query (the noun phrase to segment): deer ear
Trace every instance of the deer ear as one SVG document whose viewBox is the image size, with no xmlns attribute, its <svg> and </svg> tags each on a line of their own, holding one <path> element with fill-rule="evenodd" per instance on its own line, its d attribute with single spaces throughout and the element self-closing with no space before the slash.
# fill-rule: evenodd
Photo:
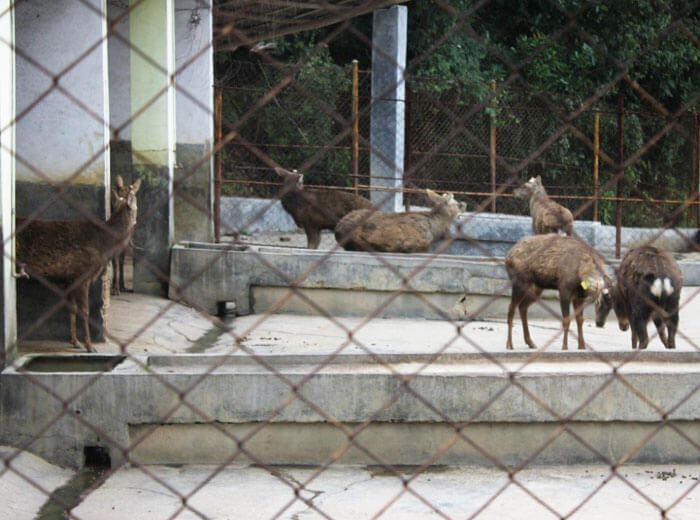
<svg viewBox="0 0 700 520">
<path fill-rule="evenodd" d="M 280 176 L 285 178 L 290 176 L 293 175 L 293 172 L 278 166 L 276 166 L 275 168 L 274 166 L 274 171 Z"/>
<path fill-rule="evenodd" d="M 135 193 L 139 190 L 141 184 L 141 180 L 139 177 L 131 186 L 131 190 L 134 194 Z"/>
<path fill-rule="evenodd" d="M 428 196 L 429 200 L 433 202 L 434 204 L 438 203 L 442 201 L 442 197 L 432 190 L 430 189 L 426 189 L 426 195 Z"/>
<path fill-rule="evenodd" d="M 117 175 L 116 179 L 116 183 L 117 187 L 122 188 L 124 185 L 124 181 L 121 175 Z"/>
</svg>

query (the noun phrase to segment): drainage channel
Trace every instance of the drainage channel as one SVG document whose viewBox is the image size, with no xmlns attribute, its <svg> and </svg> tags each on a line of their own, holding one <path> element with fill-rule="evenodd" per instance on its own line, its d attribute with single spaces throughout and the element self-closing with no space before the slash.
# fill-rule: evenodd
<svg viewBox="0 0 700 520">
<path fill-rule="evenodd" d="M 85 464 L 67 483 L 53 491 L 36 515 L 35 520 L 61 520 L 71 517 L 69 513 L 81 503 L 84 498 L 84 492 L 99 487 L 111 473 L 110 466 L 110 458 L 106 449 L 101 447 L 85 447 Z"/>
</svg>

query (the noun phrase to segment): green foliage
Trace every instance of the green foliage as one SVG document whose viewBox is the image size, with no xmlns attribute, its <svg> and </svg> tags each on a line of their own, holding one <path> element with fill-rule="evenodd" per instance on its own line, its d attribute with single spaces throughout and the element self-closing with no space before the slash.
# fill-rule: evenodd
<svg viewBox="0 0 700 520">
<path fill-rule="evenodd" d="M 569 125 L 592 141 L 594 109 L 601 109 L 600 132 L 601 150 L 615 162 L 618 155 L 618 97 L 625 99 L 624 158 L 638 157 L 626 171 L 621 194 L 626 197 L 684 200 L 688 193 L 690 111 L 700 108 L 697 89 L 700 82 L 700 51 L 696 44 L 700 13 L 696 2 L 685 0 L 602 0 L 591 3 L 585 0 L 493 0 L 484 3 L 473 0 L 454 0 L 447 2 L 420 1 L 408 3 L 408 51 L 407 84 L 411 93 L 411 146 L 413 162 L 422 161 L 423 167 L 413 173 L 413 186 L 483 192 L 488 190 L 488 135 L 490 122 L 496 124 L 499 156 L 498 183 L 517 182 L 508 171 L 514 169 L 520 179 L 539 174 L 560 194 L 581 197 L 564 202 L 573 208 L 591 195 L 592 147 L 567 129 Z M 248 142 L 264 144 L 263 151 L 280 164 L 290 167 L 306 164 L 308 183 L 349 184 L 349 176 L 332 176 L 350 170 L 349 139 L 339 140 L 349 120 L 350 60 L 359 59 L 361 69 L 370 69 L 372 14 L 352 20 L 353 30 L 339 31 L 337 26 L 281 37 L 271 59 L 289 66 L 259 66 L 242 89 L 226 91 L 225 118 L 232 123 L 239 121 L 268 92 L 290 73 L 294 81 L 238 129 Z M 261 180 L 260 162 L 243 148 L 227 148 L 228 162 L 235 178 Z M 651 204 L 625 203 L 624 220 L 625 225 L 657 225 L 663 221 L 662 208 Z M 615 166 L 601 160 L 600 181 L 605 195 L 615 196 Z M 217 55 L 217 78 L 226 83 L 239 77 L 230 57 Z M 615 223 L 615 202 L 601 201 L 600 218 L 605 223 Z M 490 80 L 511 83 L 491 99 Z M 498 207 L 522 211 L 518 204 L 506 199 Z M 667 129 L 669 118 L 657 107 L 662 106 L 674 119 Z M 584 107 L 579 116 L 569 121 L 569 114 Z M 267 173 L 262 180 L 276 180 Z M 558 137 L 542 148 L 553 135 Z"/>
</svg>

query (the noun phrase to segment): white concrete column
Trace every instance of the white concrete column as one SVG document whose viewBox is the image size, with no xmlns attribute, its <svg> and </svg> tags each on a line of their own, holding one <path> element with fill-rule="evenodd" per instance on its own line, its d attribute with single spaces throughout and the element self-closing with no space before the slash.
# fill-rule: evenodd
<svg viewBox="0 0 700 520">
<path fill-rule="evenodd" d="M 407 6 L 394 6 L 388 9 L 374 11 L 372 45 L 372 69 L 370 141 L 371 148 L 370 163 L 370 182 L 372 186 L 400 189 L 403 185 L 404 150 L 405 88 L 405 77 L 407 34 Z M 383 211 L 402 211 L 403 195 L 399 190 L 394 194 L 385 190 L 371 190 L 371 200 L 379 205 Z"/>
<path fill-rule="evenodd" d="M 14 267 L 12 260 L 14 256 L 14 193 L 15 169 L 15 61 L 13 48 L 14 42 L 14 9 L 11 5 L 11 0 L 0 0 L 0 78 L 4 78 L 0 83 L 0 234 L 2 240 L 3 252 L 0 270 L 0 286 L 2 290 L 0 309 L 1 320 L 0 325 L 0 369 L 11 362 L 17 357 L 16 342 L 16 287 L 13 275 Z"/>
<path fill-rule="evenodd" d="M 174 203 L 174 241 L 187 240 L 205 242 L 214 240 L 213 207 L 213 172 L 214 112 L 213 29 L 212 4 L 199 0 L 176 0 L 176 72 L 177 142 Z"/>
<path fill-rule="evenodd" d="M 139 211 L 134 242 L 140 249 L 135 252 L 134 287 L 136 291 L 154 294 L 167 294 L 167 276 L 169 268 L 169 251 L 173 237 L 173 200 L 172 195 L 175 159 L 176 130 L 174 77 L 175 69 L 174 0 L 130 0 L 130 38 L 132 46 L 130 51 L 131 103 L 131 132 L 133 163 L 136 175 L 142 179 L 142 186 L 139 195 Z"/>
</svg>

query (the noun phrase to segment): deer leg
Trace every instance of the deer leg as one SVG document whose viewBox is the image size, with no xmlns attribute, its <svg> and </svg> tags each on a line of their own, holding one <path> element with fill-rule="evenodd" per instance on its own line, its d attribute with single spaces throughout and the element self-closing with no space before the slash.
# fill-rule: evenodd
<svg viewBox="0 0 700 520">
<path fill-rule="evenodd" d="M 68 297 L 69 309 L 70 336 L 70 342 L 72 345 L 77 347 L 79 344 L 77 337 L 76 330 L 76 315 L 77 307 L 75 295 L 71 293 Z"/>
<path fill-rule="evenodd" d="M 649 341 L 647 333 L 647 326 L 650 316 L 651 310 L 646 308 L 646 306 L 639 305 L 632 308 L 631 325 L 634 333 L 637 337 L 639 342 L 638 347 L 640 349 L 646 349 Z"/>
<path fill-rule="evenodd" d="M 659 337 L 663 344 L 666 348 L 670 348 L 669 345 L 668 339 L 666 335 L 664 319 L 659 313 L 654 313 L 653 320 L 655 326 L 658 332 Z M 670 326 L 669 329 L 670 332 Z"/>
<path fill-rule="evenodd" d="M 119 284 L 119 291 L 126 291 L 124 273 L 124 266 L 126 254 L 126 250 L 123 251 L 118 254 L 118 258 Z"/>
<path fill-rule="evenodd" d="M 92 344 L 90 335 L 89 312 L 89 294 L 90 282 L 88 280 L 83 282 L 77 290 L 77 295 L 79 299 L 78 304 L 78 308 L 81 315 L 84 326 L 84 341 L 87 352 L 96 352 Z"/>
<path fill-rule="evenodd" d="M 584 300 L 574 300 L 574 307 L 575 317 L 577 325 L 578 341 L 578 349 L 581 350 L 585 349 L 585 344 L 583 336 L 583 312 Z"/>
<path fill-rule="evenodd" d="M 542 291 L 534 286 L 532 284 L 526 291 L 519 305 L 519 310 L 523 329 L 524 339 L 529 348 L 533 349 L 537 348 L 530 335 L 527 316 L 527 312 L 529 308 L 538 298 Z"/>
<path fill-rule="evenodd" d="M 508 310 L 507 319 L 508 331 L 506 349 L 511 350 L 513 349 L 512 338 L 512 326 L 515 309 L 520 303 L 525 296 L 525 292 L 520 284 L 515 280 L 513 279 L 511 299 Z"/>
<path fill-rule="evenodd" d="M 318 249 L 320 242 L 320 230 L 318 229 L 306 228 L 305 230 L 307 237 L 307 247 L 310 249 Z"/>
<path fill-rule="evenodd" d="M 677 308 L 667 319 L 666 324 L 668 331 L 668 344 L 665 346 L 669 349 L 675 349 L 675 336 L 677 331 L 679 319 L 679 314 Z"/>
<path fill-rule="evenodd" d="M 119 265 L 120 259 L 118 254 L 111 260 L 113 271 L 113 275 L 111 291 L 111 295 L 120 295 L 120 290 L 121 286 L 120 279 Z"/>
<path fill-rule="evenodd" d="M 568 298 L 564 296 L 560 293 L 560 304 L 562 316 L 563 335 L 563 339 L 562 350 L 568 350 L 568 333 L 570 321 L 569 311 L 570 309 L 570 303 Z"/>
</svg>

